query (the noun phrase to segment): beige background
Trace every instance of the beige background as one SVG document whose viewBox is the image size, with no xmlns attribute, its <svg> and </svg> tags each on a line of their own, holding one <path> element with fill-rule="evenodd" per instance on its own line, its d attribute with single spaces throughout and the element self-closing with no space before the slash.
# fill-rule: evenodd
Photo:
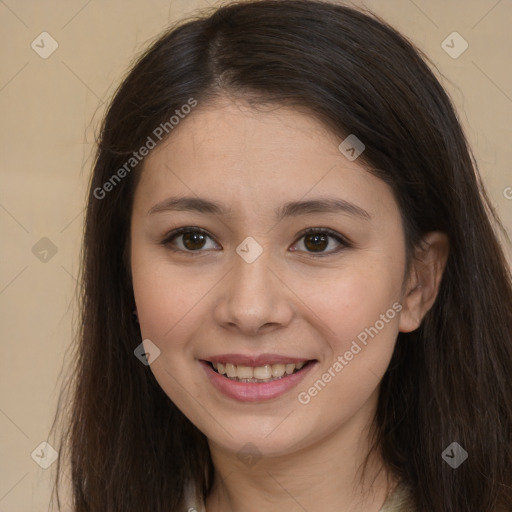
<svg viewBox="0 0 512 512">
<path fill-rule="evenodd" d="M 94 135 L 105 106 L 126 69 L 147 43 L 171 22 L 208 4 L 204 1 L 168 0 L 133 1 L 122 0 L 0 0 L 0 113 L 0 206 L 1 254 L 0 293 L 2 356 L 0 360 L 0 512 L 48 511 L 51 477 L 55 465 L 43 471 L 30 455 L 47 438 L 56 406 L 65 351 L 72 342 L 75 291 L 86 184 L 91 166 Z M 512 3 L 508 0 L 380 0 L 353 3 L 369 7 L 419 45 L 447 78 L 444 82 L 456 104 L 480 166 L 487 188 L 510 236 L 512 229 L 512 152 L 510 121 L 512 117 L 512 73 L 510 63 L 512 47 Z M 452 31 L 458 31 L 470 46 L 457 60 L 449 56 L 440 45 Z M 58 42 L 58 49 L 44 60 L 30 46 L 44 30 Z M 31 249 L 43 236 L 51 240 L 58 252 L 43 263 Z"/>
</svg>

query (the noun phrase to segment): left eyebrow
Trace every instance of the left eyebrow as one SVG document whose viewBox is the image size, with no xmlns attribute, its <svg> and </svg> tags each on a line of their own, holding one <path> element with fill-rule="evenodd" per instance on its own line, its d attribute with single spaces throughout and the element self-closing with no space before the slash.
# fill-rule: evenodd
<svg viewBox="0 0 512 512">
<path fill-rule="evenodd" d="M 276 216 L 280 221 L 284 218 L 315 213 L 344 213 L 359 217 L 365 220 L 370 220 L 371 216 L 367 211 L 356 205 L 345 200 L 337 198 L 318 198 L 313 200 L 288 202 L 284 204 L 276 209 Z M 155 205 L 148 211 L 148 215 L 161 212 L 172 211 L 194 211 L 200 213 L 210 214 L 222 216 L 227 216 L 232 215 L 232 210 L 221 203 L 197 197 L 171 197 Z"/>
<path fill-rule="evenodd" d="M 288 202 L 278 208 L 276 214 L 280 220 L 286 217 L 311 214 L 312 213 L 344 213 L 356 216 L 369 221 L 371 217 L 367 211 L 356 205 L 345 200 L 337 198 L 320 198 L 315 200 Z"/>
</svg>

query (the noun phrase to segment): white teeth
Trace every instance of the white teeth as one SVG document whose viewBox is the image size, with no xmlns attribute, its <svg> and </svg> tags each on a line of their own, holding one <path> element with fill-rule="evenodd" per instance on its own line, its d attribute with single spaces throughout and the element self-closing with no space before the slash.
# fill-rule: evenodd
<svg viewBox="0 0 512 512">
<path fill-rule="evenodd" d="M 286 375 L 289 375 L 303 368 L 306 362 L 301 362 L 299 363 L 291 363 L 285 364 L 279 363 L 271 365 L 267 364 L 258 367 L 240 366 L 230 363 L 212 363 L 213 367 L 217 370 L 219 374 L 224 375 L 229 378 L 235 380 L 249 382 L 263 381 L 267 382 L 273 380 L 278 379 Z"/>
<path fill-rule="evenodd" d="M 272 376 L 272 369 L 271 365 L 265 365 L 263 366 L 254 368 L 253 374 L 254 378 L 262 380 L 266 379 L 270 379 Z"/>
<path fill-rule="evenodd" d="M 272 376 L 275 377 L 281 377 L 284 375 L 285 371 L 285 365 L 283 364 L 275 364 L 273 365 L 272 366 Z"/>
<path fill-rule="evenodd" d="M 252 367 L 244 366 L 237 366 L 236 369 L 237 377 L 240 379 L 252 379 L 254 375 L 254 371 Z"/>
<path fill-rule="evenodd" d="M 286 364 L 285 369 L 286 373 L 289 374 L 293 373 L 293 372 L 295 369 L 295 364 L 289 363 L 291 364 Z"/>
<path fill-rule="evenodd" d="M 225 367 L 226 371 L 226 375 L 231 378 L 236 377 L 237 375 L 237 371 L 236 366 L 230 363 L 226 363 Z"/>
</svg>

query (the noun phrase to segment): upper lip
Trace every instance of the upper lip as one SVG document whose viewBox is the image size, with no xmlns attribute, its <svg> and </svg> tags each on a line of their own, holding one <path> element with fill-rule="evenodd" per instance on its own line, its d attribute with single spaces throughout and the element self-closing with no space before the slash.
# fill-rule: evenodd
<svg viewBox="0 0 512 512">
<path fill-rule="evenodd" d="M 246 355 L 242 354 L 222 354 L 220 355 L 213 355 L 205 358 L 202 360 L 214 363 L 231 363 L 236 365 L 240 365 L 252 367 L 256 367 L 265 365 L 308 362 L 312 359 L 275 354 Z"/>
</svg>

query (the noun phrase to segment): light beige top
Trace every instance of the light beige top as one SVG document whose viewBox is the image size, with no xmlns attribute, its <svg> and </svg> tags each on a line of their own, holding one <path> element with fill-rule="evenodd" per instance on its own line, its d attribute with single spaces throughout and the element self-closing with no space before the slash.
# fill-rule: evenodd
<svg viewBox="0 0 512 512">
<path fill-rule="evenodd" d="M 399 484 L 395 489 L 390 495 L 379 512 L 414 512 L 414 510 L 410 503 L 410 494 L 407 488 L 403 484 Z"/>
<path fill-rule="evenodd" d="M 403 485 L 399 484 L 392 493 L 391 493 L 379 512 L 414 512 L 409 503 L 409 493 L 407 488 Z M 186 492 L 186 512 L 206 512 L 205 509 L 204 503 L 198 502 L 194 495 L 193 489 L 191 486 Z"/>
</svg>

